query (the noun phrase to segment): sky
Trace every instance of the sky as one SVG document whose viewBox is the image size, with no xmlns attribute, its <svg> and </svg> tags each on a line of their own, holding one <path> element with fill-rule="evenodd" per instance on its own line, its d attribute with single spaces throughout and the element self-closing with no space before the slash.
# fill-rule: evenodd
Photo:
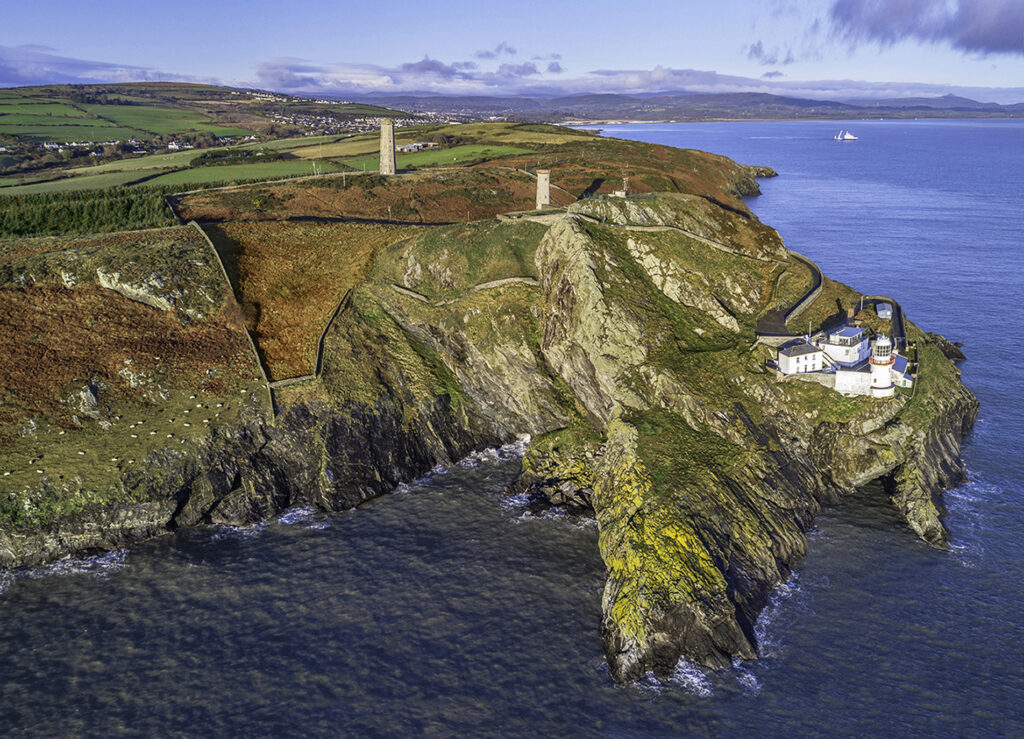
<svg viewBox="0 0 1024 739">
<path fill-rule="evenodd" d="M 585 92 L 758 91 L 829 99 L 954 94 L 991 102 L 1024 102 L 1024 0 L 594 0 L 495 3 L 478 0 L 435 0 L 431 2 L 319 0 L 146 3 L 107 0 L 93 5 L 76 0 L 49 0 L 45 3 L 9 2 L 0 14 L 0 86 L 70 82 L 185 80 L 276 90 L 337 95 L 410 92 L 462 94 L 572 94 Z"/>
</svg>

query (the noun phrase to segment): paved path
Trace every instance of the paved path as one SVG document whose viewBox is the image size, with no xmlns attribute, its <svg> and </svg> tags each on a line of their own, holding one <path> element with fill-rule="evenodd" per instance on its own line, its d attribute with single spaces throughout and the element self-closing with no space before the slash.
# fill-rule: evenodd
<svg viewBox="0 0 1024 739">
<path fill-rule="evenodd" d="M 891 304 L 893 309 L 892 318 L 892 329 L 894 346 L 899 349 L 905 349 L 907 344 L 906 327 L 906 322 L 904 313 L 900 304 L 895 300 L 887 296 L 865 296 L 865 304 L 877 305 L 879 303 L 886 302 Z"/>
<path fill-rule="evenodd" d="M 812 283 L 808 291 L 790 306 L 777 309 L 767 313 L 759 319 L 756 331 L 757 335 L 777 336 L 790 335 L 787 324 L 810 306 L 820 294 L 823 288 L 823 275 L 819 267 L 811 260 L 795 252 L 788 252 L 796 259 L 808 267 L 812 275 Z"/>
<path fill-rule="evenodd" d="M 735 255 L 763 262 L 778 262 L 774 259 L 758 257 L 717 241 L 708 238 L 696 233 L 680 227 L 666 224 L 656 225 L 620 224 L 602 220 L 588 214 L 577 212 L 568 212 L 569 217 L 573 217 L 607 227 L 623 229 L 628 231 L 649 232 L 679 232 L 714 249 Z"/>
</svg>

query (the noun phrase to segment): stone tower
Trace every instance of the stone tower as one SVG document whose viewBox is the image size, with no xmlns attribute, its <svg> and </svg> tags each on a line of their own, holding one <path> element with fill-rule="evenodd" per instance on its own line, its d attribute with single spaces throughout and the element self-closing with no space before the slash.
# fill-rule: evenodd
<svg viewBox="0 0 1024 739">
<path fill-rule="evenodd" d="M 550 205 L 550 170 L 542 169 L 538 169 L 536 173 L 537 177 L 536 202 L 536 210 L 543 210 L 546 206 Z"/>
<path fill-rule="evenodd" d="M 387 118 L 381 119 L 380 140 L 379 171 L 381 175 L 396 175 L 395 154 L 394 129 L 394 120 Z"/>
</svg>

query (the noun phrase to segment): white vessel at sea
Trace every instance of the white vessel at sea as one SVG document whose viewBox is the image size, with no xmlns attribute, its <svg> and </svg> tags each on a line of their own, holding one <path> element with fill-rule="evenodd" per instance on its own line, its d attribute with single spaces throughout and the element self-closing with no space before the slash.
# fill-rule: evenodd
<svg viewBox="0 0 1024 739">
<path fill-rule="evenodd" d="M 853 141 L 858 140 L 858 137 L 854 136 L 851 132 L 842 130 L 834 137 L 834 141 Z"/>
</svg>

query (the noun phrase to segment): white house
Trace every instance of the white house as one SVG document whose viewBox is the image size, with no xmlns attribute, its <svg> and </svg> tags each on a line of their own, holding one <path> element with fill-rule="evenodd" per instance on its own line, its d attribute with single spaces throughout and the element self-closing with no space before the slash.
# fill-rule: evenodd
<svg viewBox="0 0 1024 739">
<path fill-rule="evenodd" d="M 778 355 L 778 363 L 780 371 L 785 375 L 819 371 L 823 369 L 824 363 L 824 355 L 822 350 L 804 340 L 798 340 L 786 344 L 779 348 Z"/>
<path fill-rule="evenodd" d="M 833 331 L 825 339 L 818 339 L 815 343 L 833 363 L 847 367 L 857 365 L 869 358 L 871 350 L 868 332 L 863 328 L 844 326 Z"/>
<path fill-rule="evenodd" d="M 892 316 L 892 305 L 887 302 L 880 302 L 875 304 L 876 313 L 881 319 L 891 320 Z"/>
</svg>

